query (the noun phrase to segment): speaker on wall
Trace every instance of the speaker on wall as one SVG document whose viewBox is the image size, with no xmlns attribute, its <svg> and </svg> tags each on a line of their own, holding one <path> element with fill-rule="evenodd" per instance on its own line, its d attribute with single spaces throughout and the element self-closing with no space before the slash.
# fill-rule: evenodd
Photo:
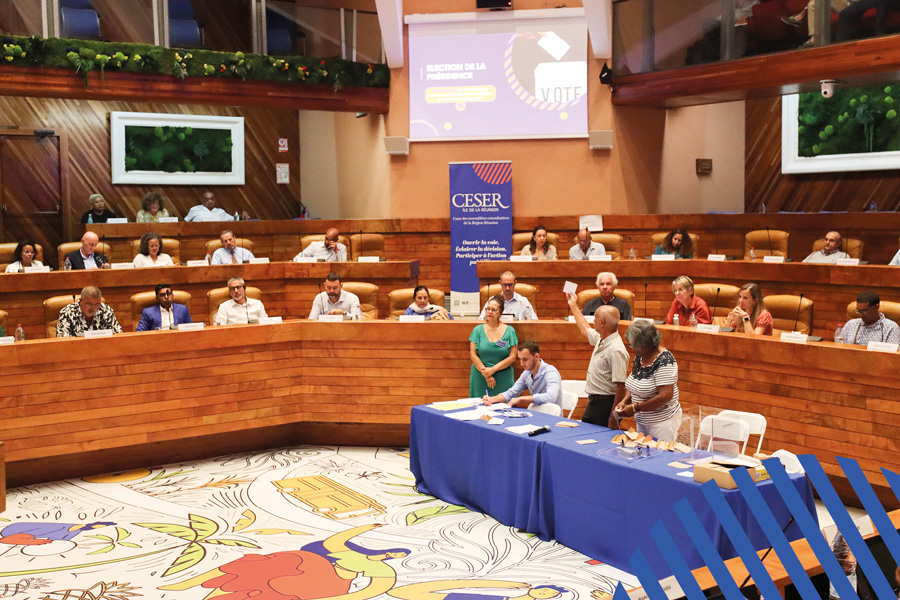
<svg viewBox="0 0 900 600">
<path fill-rule="evenodd" d="M 512 0 L 476 0 L 476 9 L 499 10 L 512 9 Z"/>
<path fill-rule="evenodd" d="M 589 145 L 591 149 L 613 149 L 613 130 L 595 130 L 593 131 L 589 131 Z"/>
<path fill-rule="evenodd" d="M 392 155 L 409 155 L 409 138 L 402 136 L 386 136 L 384 139 L 387 154 Z"/>
</svg>

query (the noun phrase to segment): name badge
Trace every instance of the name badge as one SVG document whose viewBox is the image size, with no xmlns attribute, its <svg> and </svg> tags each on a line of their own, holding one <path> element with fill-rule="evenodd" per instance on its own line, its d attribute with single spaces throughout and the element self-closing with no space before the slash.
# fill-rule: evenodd
<svg viewBox="0 0 900 600">
<path fill-rule="evenodd" d="M 767 255 L 763 257 L 763 263 L 775 264 L 779 264 L 784 263 L 784 258 L 786 257 L 780 256 L 775 256 Z"/>
<path fill-rule="evenodd" d="M 363 263 L 376 263 L 380 262 L 380 257 L 376 256 L 358 256 L 358 262 Z"/>
<path fill-rule="evenodd" d="M 414 314 L 416 315 L 400 315 L 398 320 L 401 322 L 425 322 L 425 315 Z"/>
<path fill-rule="evenodd" d="M 344 319 L 344 315 L 333 315 L 328 314 L 324 315 L 319 315 L 318 321 L 323 322 L 342 322 Z"/>
<path fill-rule="evenodd" d="M 500 322 L 513 322 L 516 320 L 515 319 L 514 315 L 502 315 L 499 319 Z"/>
<path fill-rule="evenodd" d="M 101 329 L 99 330 L 84 330 L 84 338 L 110 337 L 114 334 L 112 329 Z"/>
<path fill-rule="evenodd" d="M 259 320 L 259 324 L 266 325 L 277 324 L 281 324 L 283 321 L 281 316 L 268 316 L 270 317 L 260 318 Z"/>
<path fill-rule="evenodd" d="M 652 261 L 675 261 L 675 254 L 654 254 L 650 256 Z"/>
<path fill-rule="evenodd" d="M 50 268 L 48 264 L 44 266 L 32 266 L 24 267 L 24 273 L 46 273 L 50 272 Z"/>
<path fill-rule="evenodd" d="M 192 331 L 203 330 L 206 324 L 202 322 L 193 322 L 191 323 L 182 323 L 177 325 L 177 331 Z"/>
<path fill-rule="evenodd" d="M 633 317 L 633 321 L 632 322 L 644 321 L 649 323 L 654 324 L 654 320 L 651 318 L 637 317 Z"/>
<path fill-rule="evenodd" d="M 296 257 L 294 258 L 294 262 L 299 263 L 314 263 L 318 260 L 314 257 L 306 257 L 302 256 L 300 257 Z"/>
<path fill-rule="evenodd" d="M 589 323 L 593 323 L 596 316 L 592 315 L 583 315 L 587 322 Z M 572 314 L 567 317 L 567 322 L 573 323 L 575 322 L 575 318 Z"/>
<path fill-rule="evenodd" d="M 269 258 L 267 257 L 253 257 L 255 258 L 250 258 L 248 262 L 251 264 L 266 264 L 270 262 Z"/>
<path fill-rule="evenodd" d="M 209 266 L 206 260 L 188 260 L 187 262 L 187 266 L 190 267 L 202 267 Z"/>
<path fill-rule="evenodd" d="M 875 341 L 870 341 L 867 345 L 867 350 L 872 351 L 876 351 L 896 353 L 900 344 L 894 343 L 883 342 Z"/>
<path fill-rule="evenodd" d="M 698 332 L 717 334 L 720 332 L 719 326 L 714 324 L 698 324 L 696 328 Z"/>
<path fill-rule="evenodd" d="M 127 262 L 129 263 L 112 263 L 110 267 L 114 270 L 133 269 L 135 268 L 133 263 Z"/>
<path fill-rule="evenodd" d="M 532 262 L 532 256 L 514 255 L 509 256 L 509 261 L 514 262 Z"/>
<path fill-rule="evenodd" d="M 808 342 L 808 335 L 795 332 L 783 332 L 780 337 L 781 341 L 792 343 L 805 344 Z"/>
<path fill-rule="evenodd" d="M 839 258 L 836 264 L 840 266 L 859 266 L 859 258 Z"/>
<path fill-rule="evenodd" d="M 726 255 L 722 254 L 709 254 L 707 258 L 708 261 L 719 262 L 724 262 L 726 259 Z"/>
<path fill-rule="evenodd" d="M 0 337 L 0 345 L 10 345 L 14 344 L 15 340 L 15 336 L 6 336 L 4 337 Z"/>
<path fill-rule="evenodd" d="M 588 261 L 598 261 L 603 262 L 612 260 L 612 256 L 608 254 L 604 254 L 602 255 L 592 255 L 588 257 Z"/>
<path fill-rule="evenodd" d="M 107 221 L 108 224 L 124 224 L 128 223 L 128 219 L 123 217 L 118 217 L 114 218 L 108 218 Z"/>
</svg>

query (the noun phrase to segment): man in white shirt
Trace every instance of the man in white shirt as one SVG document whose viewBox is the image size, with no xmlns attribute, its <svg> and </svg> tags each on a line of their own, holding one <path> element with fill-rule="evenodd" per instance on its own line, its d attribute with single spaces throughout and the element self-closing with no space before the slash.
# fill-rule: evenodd
<svg viewBox="0 0 900 600">
<path fill-rule="evenodd" d="M 578 231 L 576 236 L 577 244 L 569 249 L 569 258 L 572 260 L 582 260 L 587 259 L 592 256 L 600 256 L 606 254 L 604 245 L 592 240 L 590 229 L 584 228 Z"/>
<path fill-rule="evenodd" d="M 209 191 L 203 193 L 201 204 L 192 207 L 189 211 L 184 220 L 190 222 L 206 222 L 233 221 L 234 217 L 221 208 L 217 206 L 217 201 L 215 195 Z M 246 220 L 251 217 L 245 210 L 241 217 Z"/>
<path fill-rule="evenodd" d="M 830 264 L 836 264 L 839 259 L 850 258 L 846 252 L 841 251 L 842 243 L 842 239 L 840 233 L 836 231 L 826 233 L 824 248 L 808 255 L 802 262 L 807 263 Z"/>
<path fill-rule="evenodd" d="M 507 317 L 511 316 L 515 320 L 539 320 L 529 301 L 523 296 L 515 292 L 516 276 L 512 271 L 506 271 L 500 275 L 500 282 L 501 292 L 504 299 L 504 303 L 503 316 Z M 482 321 L 485 316 L 485 309 L 483 308 L 479 317 Z M 489 289 L 489 298 L 494 295 Z"/>
<path fill-rule="evenodd" d="M 326 232 L 324 241 L 317 241 L 313 242 L 304 250 L 294 257 L 294 261 L 301 257 L 310 257 L 327 262 L 339 261 L 340 262 L 347 261 L 347 249 L 345 245 L 338 242 L 339 236 L 339 231 L 335 228 L 331 228 Z"/>
<path fill-rule="evenodd" d="M 235 237 L 233 232 L 229 230 L 225 230 L 220 235 L 222 247 L 216 250 L 212 257 L 211 264 L 216 265 L 248 263 L 255 256 L 248 250 L 243 248 L 237 247 Z"/>
<path fill-rule="evenodd" d="M 81 240 L 81 248 L 66 255 L 69 260 L 73 270 L 104 268 L 111 268 L 108 258 L 104 254 L 94 251 L 99 242 L 99 238 L 95 232 L 87 231 L 83 236 Z"/>
<path fill-rule="evenodd" d="M 360 299 L 354 294 L 343 290 L 340 275 L 333 272 L 326 277 L 324 285 L 325 291 L 316 296 L 308 319 L 313 320 L 318 319 L 320 315 L 349 315 L 354 319 L 359 319 L 361 315 Z"/>
<path fill-rule="evenodd" d="M 268 317 L 262 302 L 246 297 L 245 282 L 241 277 L 233 277 L 228 282 L 228 291 L 231 298 L 220 305 L 217 311 L 214 322 L 215 326 L 237 324 L 258 323 L 260 319 Z"/>
</svg>

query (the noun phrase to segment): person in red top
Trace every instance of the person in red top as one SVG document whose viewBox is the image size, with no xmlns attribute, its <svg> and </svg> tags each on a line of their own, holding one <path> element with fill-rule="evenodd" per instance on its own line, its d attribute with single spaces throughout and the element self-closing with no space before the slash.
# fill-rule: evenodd
<svg viewBox="0 0 900 600">
<path fill-rule="evenodd" d="M 725 325 L 734 328 L 734 332 L 769 336 L 773 335 L 773 320 L 771 314 L 766 310 L 761 291 L 756 283 L 747 283 L 741 287 L 739 295 L 739 304 L 731 311 L 726 319 Z"/>
<path fill-rule="evenodd" d="M 706 302 L 701 298 L 694 296 L 694 286 L 692 280 L 686 276 L 680 276 L 672 282 L 672 288 L 675 298 L 665 320 L 667 324 L 673 324 L 673 317 L 678 314 L 681 326 L 687 326 L 692 313 L 699 324 L 711 324 L 710 310 Z"/>
</svg>

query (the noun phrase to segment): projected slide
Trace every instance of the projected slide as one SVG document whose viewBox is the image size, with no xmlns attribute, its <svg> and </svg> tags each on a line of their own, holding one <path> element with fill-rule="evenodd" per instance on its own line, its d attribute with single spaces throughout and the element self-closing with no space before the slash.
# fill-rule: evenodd
<svg viewBox="0 0 900 600">
<path fill-rule="evenodd" d="M 410 37 L 410 138 L 414 140 L 528 137 L 574 137 L 587 135 L 587 39 L 585 26 L 568 24 L 544 31 L 453 36 L 432 36 Z"/>
</svg>

